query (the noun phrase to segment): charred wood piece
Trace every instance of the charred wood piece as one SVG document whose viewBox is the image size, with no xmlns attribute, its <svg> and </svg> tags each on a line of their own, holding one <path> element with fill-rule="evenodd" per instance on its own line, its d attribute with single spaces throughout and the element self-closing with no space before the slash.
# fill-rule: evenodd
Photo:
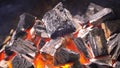
<svg viewBox="0 0 120 68">
<path fill-rule="evenodd" d="M 17 52 L 19 54 L 25 54 L 26 55 L 27 54 L 32 56 L 31 54 L 33 54 L 34 56 L 34 54 L 36 51 L 37 50 L 36 47 L 35 47 L 33 42 L 26 40 L 24 40 L 20 38 L 18 38 L 18 39 L 14 41 L 13 45 L 11 46 L 11 50 Z"/>
<path fill-rule="evenodd" d="M 34 68 L 34 67 L 31 62 L 30 62 L 24 58 L 19 55 L 15 56 L 15 57 L 12 61 L 12 68 L 32 68 L 30 67 Z"/>
<path fill-rule="evenodd" d="M 54 60 L 54 65 L 59 65 L 71 62 L 74 62 L 78 60 L 79 58 L 79 54 L 73 51 L 63 48 L 59 50 L 55 53 Z"/>
<path fill-rule="evenodd" d="M 18 23 L 17 29 L 27 29 L 33 27 L 33 26 L 35 22 L 35 17 L 30 14 L 26 13 L 24 13 L 20 15 L 20 19 Z"/>
<path fill-rule="evenodd" d="M 113 14 L 112 11 L 113 10 L 109 8 L 105 8 L 101 10 L 93 15 L 89 17 L 89 22 L 93 24 L 96 24 L 101 23 L 106 20 L 111 18 Z"/>
<path fill-rule="evenodd" d="M 77 38 L 75 39 L 74 40 L 75 45 L 78 49 L 78 50 L 83 52 L 88 59 L 89 57 L 88 51 L 85 44 L 81 38 Z"/>
<path fill-rule="evenodd" d="M 106 65 L 102 65 L 97 63 L 91 62 L 90 64 L 86 65 L 86 68 L 113 68 L 113 67 Z"/>
<path fill-rule="evenodd" d="M 120 55 L 120 33 L 116 34 L 113 34 L 110 38 L 107 44 L 108 46 L 108 51 L 111 56 L 112 59 L 117 60 Z"/>
<path fill-rule="evenodd" d="M 76 29 L 73 24 L 72 16 L 68 10 L 63 7 L 62 3 L 59 3 L 59 4 L 55 6 L 56 7 L 46 13 L 43 17 L 43 19 L 42 19 L 45 24 L 47 32 L 52 39 L 54 39 L 61 36 L 74 32 Z"/>
<path fill-rule="evenodd" d="M 6 46 L 5 49 L 5 54 L 8 56 L 12 55 L 14 53 L 11 49 L 11 46 Z"/>
<path fill-rule="evenodd" d="M 45 44 L 46 43 L 44 39 L 42 38 L 40 41 L 39 47 L 42 48 Z"/>
<path fill-rule="evenodd" d="M 104 55 L 108 55 L 107 46 L 107 42 L 105 38 L 103 29 L 97 28 L 95 28 L 91 31 L 90 32 L 88 37 L 88 41 L 90 44 L 91 49 L 92 48 L 93 53 L 95 57 Z"/>
<path fill-rule="evenodd" d="M 40 52 L 46 53 L 52 56 L 54 56 L 57 50 L 61 47 L 63 42 L 63 38 L 56 38 L 58 39 L 53 39 L 48 42 L 46 42 L 46 43 L 40 50 Z"/>
</svg>

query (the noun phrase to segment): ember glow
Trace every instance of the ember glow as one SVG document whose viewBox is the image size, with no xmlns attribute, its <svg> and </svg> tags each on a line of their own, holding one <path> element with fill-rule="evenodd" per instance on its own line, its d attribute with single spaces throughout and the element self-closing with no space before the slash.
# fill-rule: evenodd
<svg viewBox="0 0 120 68">
<path fill-rule="evenodd" d="M 5 54 L 3 50 L 1 53 L 0 51 L 0 61 L 4 59 L 5 58 Z"/>
</svg>

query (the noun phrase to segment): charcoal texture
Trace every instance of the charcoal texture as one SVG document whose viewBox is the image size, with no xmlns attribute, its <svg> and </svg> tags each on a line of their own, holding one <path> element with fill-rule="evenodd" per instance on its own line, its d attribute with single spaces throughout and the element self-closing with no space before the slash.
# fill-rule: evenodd
<svg viewBox="0 0 120 68">
<path fill-rule="evenodd" d="M 42 38 L 40 42 L 39 47 L 42 48 L 45 44 L 46 43 L 44 39 Z"/>
<path fill-rule="evenodd" d="M 15 52 L 11 51 L 11 47 L 10 46 L 6 46 L 5 49 L 5 54 L 8 56 L 10 56 Z"/>
<path fill-rule="evenodd" d="M 34 68 L 34 67 L 31 62 L 28 61 L 19 55 L 15 56 L 15 57 L 12 61 L 12 68 Z"/>
<path fill-rule="evenodd" d="M 81 38 L 78 38 L 74 39 L 75 46 L 79 49 L 78 50 L 83 52 L 87 58 L 89 58 L 88 51 L 86 47 L 86 46 Z"/>
<path fill-rule="evenodd" d="M 25 54 L 32 53 L 36 52 L 36 47 L 34 47 L 34 43 L 30 42 L 32 41 L 25 40 L 18 38 L 18 39 L 14 41 L 13 46 L 11 46 L 12 50 L 20 54 Z"/>
<path fill-rule="evenodd" d="M 74 32 L 76 29 L 73 24 L 72 17 L 72 16 L 68 10 L 63 7 L 62 3 L 60 3 L 56 6 L 54 6 L 56 7 L 46 13 L 43 17 L 43 22 L 45 23 L 46 29 L 51 38 L 53 39 L 67 34 Z"/>
<path fill-rule="evenodd" d="M 112 59 L 117 60 L 120 55 L 120 33 L 116 33 L 110 36 L 112 37 L 109 39 L 107 46 L 108 44 L 108 51 L 111 56 Z"/>
<path fill-rule="evenodd" d="M 52 56 L 54 56 L 56 52 L 62 45 L 64 39 L 62 38 L 59 38 L 55 39 L 51 39 L 50 41 L 46 42 L 44 46 L 40 49 L 41 52 L 46 53 Z"/>
<path fill-rule="evenodd" d="M 110 19 L 110 16 L 112 19 L 113 13 L 112 15 L 112 10 L 108 8 L 105 8 L 103 9 L 91 16 L 89 18 L 90 23 L 95 24 L 101 23 L 106 20 Z"/>
<path fill-rule="evenodd" d="M 25 29 L 31 28 L 34 24 L 35 22 L 35 17 L 30 14 L 26 13 L 24 13 L 20 15 L 20 19 L 18 25 L 18 29 L 24 28 Z"/>
<path fill-rule="evenodd" d="M 111 66 L 103 65 L 102 65 L 95 63 L 91 63 L 85 67 L 88 68 L 113 68 Z"/>
<path fill-rule="evenodd" d="M 57 52 L 55 53 L 54 60 L 54 65 L 58 65 L 67 63 L 72 62 L 74 62 L 78 60 L 79 58 L 79 54 L 77 53 L 64 48 L 61 49 Z"/>
<path fill-rule="evenodd" d="M 99 28 L 95 28 L 89 33 L 88 40 L 90 44 L 90 48 L 91 47 L 95 57 L 98 56 L 108 55 L 107 46 L 107 42 L 105 38 L 103 30 Z"/>
</svg>

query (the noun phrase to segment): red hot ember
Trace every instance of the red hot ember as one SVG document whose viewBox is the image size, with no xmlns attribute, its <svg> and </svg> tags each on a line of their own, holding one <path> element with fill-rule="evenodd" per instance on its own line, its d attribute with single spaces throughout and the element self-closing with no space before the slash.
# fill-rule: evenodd
<svg viewBox="0 0 120 68">
<path fill-rule="evenodd" d="M 118 44 L 114 45 L 113 43 L 113 48 L 111 44 L 112 44 L 114 40 L 110 39 L 110 40 L 107 47 L 107 41 L 104 35 L 104 30 L 100 27 L 102 22 L 103 21 L 109 18 L 112 13 L 112 10 L 108 8 L 104 8 L 96 13 L 86 18 L 85 18 L 87 22 L 86 22 L 81 19 L 73 18 L 69 11 L 65 8 L 64 7 L 62 3 L 60 1 L 60 3 L 56 5 L 53 9 L 45 13 L 42 20 L 42 21 L 36 18 L 38 17 L 32 16 L 33 15 L 26 13 L 22 13 L 24 14 L 20 15 L 20 19 L 17 28 L 1 46 L 0 53 L 0 68 L 95 68 L 106 67 L 104 68 L 113 67 L 114 67 L 120 64 L 117 60 L 120 52 L 119 53 L 119 48 Z M 120 40 L 116 39 L 120 36 L 116 34 L 114 38 L 115 38 L 116 43 Z M 117 46 L 116 50 L 113 49 Z M 113 61 L 114 59 L 114 63 L 113 65 Z"/>
</svg>

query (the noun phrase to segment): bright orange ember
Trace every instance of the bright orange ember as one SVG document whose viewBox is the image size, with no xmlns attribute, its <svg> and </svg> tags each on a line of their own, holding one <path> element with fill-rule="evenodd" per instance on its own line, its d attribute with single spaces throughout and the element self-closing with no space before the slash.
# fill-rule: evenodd
<svg viewBox="0 0 120 68">
<path fill-rule="evenodd" d="M 4 59 L 5 57 L 5 52 L 3 51 L 1 52 L 0 53 L 0 61 Z"/>
</svg>

